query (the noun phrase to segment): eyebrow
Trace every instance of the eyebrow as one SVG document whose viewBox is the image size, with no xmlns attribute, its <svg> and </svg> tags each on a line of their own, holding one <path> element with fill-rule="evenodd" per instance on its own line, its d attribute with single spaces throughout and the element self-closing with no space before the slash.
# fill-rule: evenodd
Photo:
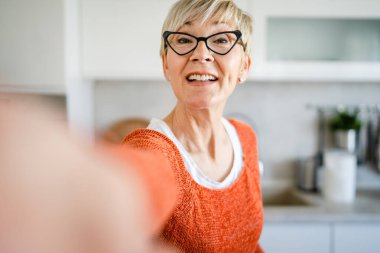
<svg viewBox="0 0 380 253">
<path fill-rule="evenodd" d="M 227 22 L 223 21 L 215 21 L 212 23 L 213 25 L 224 24 L 229 25 Z M 188 21 L 184 23 L 184 26 L 192 26 L 193 24 L 193 22 L 192 21 Z"/>
</svg>

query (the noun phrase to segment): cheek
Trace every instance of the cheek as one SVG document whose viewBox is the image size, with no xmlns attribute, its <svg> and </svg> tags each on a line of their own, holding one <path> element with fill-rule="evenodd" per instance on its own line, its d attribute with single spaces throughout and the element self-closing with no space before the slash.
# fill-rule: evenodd
<svg viewBox="0 0 380 253">
<path fill-rule="evenodd" d="M 181 78 L 182 69 L 183 69 L 186 63 L 186 57 L 180 57 L 176 55 L 175 56 L 172 52 L 168 52 L 167 57 L 167 61 L 166 65 L 169 75 L 171 75 L 172 79 L 176 79 Z"/>
<path fill-rule="evenodd" d="M 233 81 L 236 81 L 239 75 L 243 62 L 243 56 L 241 52 L 232 50 L 229 54 L 225 55 L 222 60 L 220 66 L 221 67 L 224 74 L 229 79 L 236 79 Z"/>
<path fill-rule="evenodd" d="M 226 81 L 236 84 L 237 80 L 239 76 L 240 70 L 242 66 L 242 63 L 240 59 L 236 59 L 236 58 L 225 62 L 221 67 L 223 72 L 224 78 L 225 76 Z"/>
</svg>

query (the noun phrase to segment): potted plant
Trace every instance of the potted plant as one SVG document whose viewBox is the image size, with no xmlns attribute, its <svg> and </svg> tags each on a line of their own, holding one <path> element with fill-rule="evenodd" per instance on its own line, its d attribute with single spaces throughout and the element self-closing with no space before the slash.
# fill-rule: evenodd
<svg viewBox="0 0 380 253">
<path fill-rule="evenodd" d="M 334 134 L 335 145 L 339 148 L 345 149 L 351 152 L 355 152 L 356 148 L 356 136 L 362 125 L 357 112 L 340 111 L 335 114 L 330 120 L 329 125 Z"/>
</svg>

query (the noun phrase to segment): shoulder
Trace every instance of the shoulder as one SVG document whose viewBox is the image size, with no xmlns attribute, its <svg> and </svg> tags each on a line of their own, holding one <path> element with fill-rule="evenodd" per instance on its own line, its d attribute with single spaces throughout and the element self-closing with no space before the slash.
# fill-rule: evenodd
<svg viewBox="0 0 380 253">
<path fill-rule="evenodd" d="M 170 149 L 175 149 L 175 145 L 168 137 L 161 133 L 157 131 L 150 129 L 137 129 L 129 134 L 125 137 L 122 143 L 133 147 L 139 149 L 157 150 Z"/>
<path fill-rule="evenodd" d="M 236 130 L 237 133 L 240 138 L 241 141 L 248 140 L 251 144 L 253 140 L 253 142 L 256 143 L 256 134 L 255 132 L 250 125 L 242 121 L 234 119 L 230 119 L 230 117 L 228 120 Z"/>
<path fill-rule="evenodd" d="M 256 139 L 256 135 L 254 131 L 251 126 L 246 123 L 237 120 L 229 119 L 229 121 L 235 128 L 240 140 L 242 147 L 245 166 L 248 168 L 248 175 L 255 181 L 258 193 L 260 191 L 260 181 L 258 151 L 258 144 Z"/>
<path fill-rule="evenodd" d="M 174 142 L 165 135 L 160 132 L 150 129 L 137 129 L 126 136 L 121 144 L 140 150 L 145 150 L 158 152 L 168 159 L 171 165 L 174 170 L 178 170 L 181 166 L 183 162 L 179 151 Z"/>
</svg>

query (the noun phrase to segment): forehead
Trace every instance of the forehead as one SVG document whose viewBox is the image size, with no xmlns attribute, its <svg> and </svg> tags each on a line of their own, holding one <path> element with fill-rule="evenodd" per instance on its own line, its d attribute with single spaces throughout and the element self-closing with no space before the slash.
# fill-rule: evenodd
<svg viewBox="0 0 380 253">
<path fill-rule="evenodd" d="M 203 22 L 202 21 L 202 20 L 197 19 L 192 21 L 188 21 L 182 26 L 178 29 L 178 31 L 183 32 L 190 32 L 194 34 L 198 33 L 221 31 L 233 30 L 234 26 L 227 22 L 219 20 L 219 19 L 214 18 Z"/>
</svg>

